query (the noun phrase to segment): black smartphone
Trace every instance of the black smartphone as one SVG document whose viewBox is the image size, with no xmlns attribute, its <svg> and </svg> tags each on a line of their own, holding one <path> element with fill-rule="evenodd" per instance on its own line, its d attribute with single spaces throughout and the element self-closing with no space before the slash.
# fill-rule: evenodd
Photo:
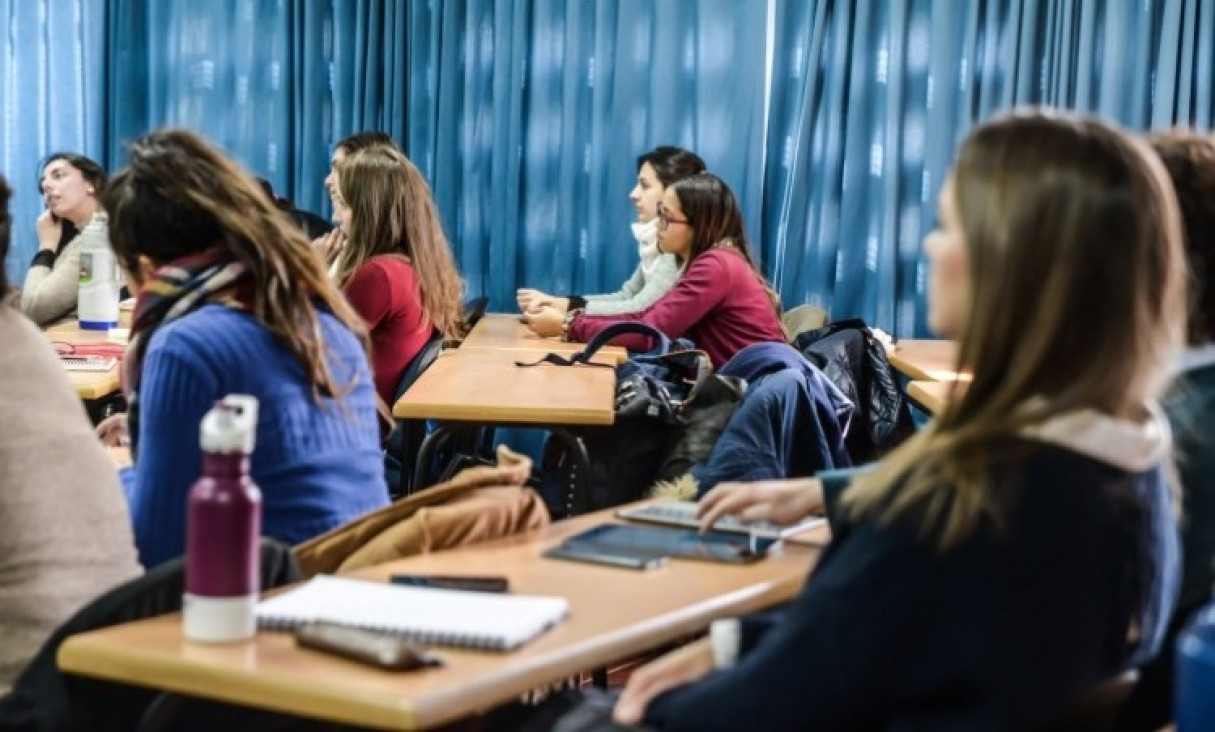
<svg viewBox="0 0 1215 732">
<path fill-rule="evenodd" d="M 494 593 L 508 593 L 509 585 L 507 578 L 498 576 L 456 576 L 434 575 L 394 574 L 389 577 L 392 584 L 416 587 Z"/>
<path fill-rule="evenodd" d="M 646 551 L 637 551 L 624 548 L 608 548 L 573 542 L 567 542 L 545 551 L 542 556 L 549 558 L 584 562 L 630 569 L 641 570 L 659 567 L 665 564 L 668 559 L 664 555 Z"/>
<path fill-rule="evenodd" d="M 426 667 L 442 665 L 439 659 L 404 639 L 380 632 L 323 622 L 312 622 L 299 627 L 294 634 L 297 645 L 334 654 L 339 656 L 387 670 L 412 670 Z"/>
</svg>

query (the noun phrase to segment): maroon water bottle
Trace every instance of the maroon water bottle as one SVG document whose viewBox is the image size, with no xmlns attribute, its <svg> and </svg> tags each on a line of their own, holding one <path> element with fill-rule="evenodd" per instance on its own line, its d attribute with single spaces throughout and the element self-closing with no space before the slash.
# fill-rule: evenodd
<svg viewBox="0 0 1215 732">
<path fill-rule="evenodd" d="M 255 611 L 259 590 L 259 539 L 261 531 L 261 494 L 249 473 L 257 422 L 258 400 L 249 395 L 229 395 L 217 403 L 202 419 L 200 434 L 203 457 L 202 475 L 191 489 L 188 502 L 185 591 L 183 608 L 184 632 L 189 640 L 205 642 L 228 642 L 251 638 L 256 631 Z"/>
</svg>

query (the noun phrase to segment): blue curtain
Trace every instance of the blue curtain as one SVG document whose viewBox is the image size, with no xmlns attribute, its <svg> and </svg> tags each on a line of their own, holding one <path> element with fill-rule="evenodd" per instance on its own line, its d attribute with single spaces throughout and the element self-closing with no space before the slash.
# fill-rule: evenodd
<svg viewBox="0 0 1215 732">
<path fill-rule="evenodd" d="M 37 245 L 34 222 L 43 209 L 38 183 L 40 161 L 49 153 L 61 150 L 81 153 L 98 160 L 102 159 L 102 121 L 105 25 L 105 4 L 103 0 L 78 0 L 69 3 L 56 0 L 0 0 L 0 16 L 7 31 L 0 54 L 0 78 L 4 79 L 0 97 L 0 168 L 14 194 L 9 206 L 13 221 L 12 246 L 6 262 L 10 280 L 20 285 Z"/>
<path fill-rule="evenodd" d="M 322 187 L 333 143 L 355 130 L 382 129 L 401 139 L 405 128 L 405 2 L 355 2 L 351 0 L 235 0 L 163 3 L 152 0 L 111 0 L 107 112 L 108 162 L 115 168 L 125 160 L 124 143 L 148 130 L 168 126 L 191 128 L 214 141 L 302 208 L 327 213 L 328 201 Z"/>
<path fill-rule="evenodd" d="M 488 295 L 494 308 L 513 308 L 515 286 L 525 284 L 562 292 L 590 293 L 617 287 L 636 266 L 636 250 L 628 226 L 636 217 L 627 197 L 636 175 L 635 157 L 658 144 L 676 144 L 695 150 L 737 190 L 755 235 L 760 229 L 766 24 L 754 4 L 734 0 L 589 2 L 556 0 L 440 2 L 420 0 L 410 3 L 409 72 L 411 81 L 407 151 L 429 177 L 471 295 Z"/>
<path fill-rule="evenodd" d="M 775 5 L 771 107 L 763 198 L 764 251 L 773 280 L 789 305 L 807 301 L 827 308 L 835 318 L 856 315 L 902 335 L 925 335 L 925 268 L 920 242 L 933 223 L 935 199 L 961 138 L 972 125 L 1012 106 L 1038 104 L 1092 112 L 1137 130 L 1184 125 L 1210 130 L 1215 112 L 1215 4 L 1207 0 L 1164 0 L 1160 2 L 1107 2 L 1100 0 L 861 0 L 843 3 L 827 0 L 789 0 Z"/>
</svg>

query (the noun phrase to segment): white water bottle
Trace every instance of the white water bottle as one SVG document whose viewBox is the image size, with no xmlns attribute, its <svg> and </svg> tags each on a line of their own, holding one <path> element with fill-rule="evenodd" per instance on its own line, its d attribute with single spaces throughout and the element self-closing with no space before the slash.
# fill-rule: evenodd
<svg viewBox="0 0 1215 732">
<path fill-rule="evenodd" d="M 107 330 L 118 326 L 121 281 L 117 273 L 116 259 L 105 237 L 88 236 L 83 238 L 81 248 L 77 307 L 79 327 L 86 330 Z M 99 222 L 96 217 L 85 227 L 106 226 L 104 220 Z"/>
</svg>

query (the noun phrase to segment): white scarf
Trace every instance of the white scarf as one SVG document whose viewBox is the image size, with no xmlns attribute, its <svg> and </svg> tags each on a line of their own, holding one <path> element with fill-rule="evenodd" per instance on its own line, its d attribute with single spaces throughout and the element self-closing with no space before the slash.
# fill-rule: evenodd
<svg viewBox="0 0 1215 732">
<path fill-rule="evenodd" d="M 631 224 L 632 232 L 638 244 L 642 275 L 648 278 L 653 272 L 663 254 L 658 247 L 657 238 L 657 229 L 656 220 L 653 219 L 646 223 L 636 222 Z"/>
</svg>

